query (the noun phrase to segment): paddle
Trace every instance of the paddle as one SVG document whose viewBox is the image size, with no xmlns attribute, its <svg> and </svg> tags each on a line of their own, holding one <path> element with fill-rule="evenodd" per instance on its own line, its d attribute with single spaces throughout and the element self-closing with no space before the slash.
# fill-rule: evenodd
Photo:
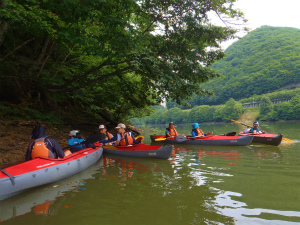
<svg viewBox="0 0 300 225">
<path fill-rule="evenodd" d="M 178 142 L 182 142 L 186 140 L 188 138 L 184 136 L 176 136 L 174 139 L 174 141 Z M 156 138 L 155 141 L 162 141 L 167 140 L 167 138 Z"/>
<path fill-rule="evenodd" d="M 229 133 L 216 135 L 219 136 L 235 136 L 236 134 L 236 132 L 229 132 Z"/>
<path fill-rule="evenodd" d="M 250 126 L 241 122 L 231 119 L 231 121 L 235 122 L 248 127 L 249 126 L 250 128 Z M 293 143 L 295 142 L 291 140 L 286 138 L 282 138 L 283 141 L 291 143 Z"/>
</svg>

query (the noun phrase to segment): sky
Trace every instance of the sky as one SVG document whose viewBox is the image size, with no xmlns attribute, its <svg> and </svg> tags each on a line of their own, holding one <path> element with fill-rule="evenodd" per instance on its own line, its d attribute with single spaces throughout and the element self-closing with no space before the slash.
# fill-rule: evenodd
<svg viewBox="0 0 300 225">
<path fill-rule="evenodd" d="M 234 7 L 240 9 L 244 14 L 246 19 L 248 20 L 247 25 L 252 31 L 264 25 L 267 25 L 277 27 L 289 27 L 300 28 L 300 0 L 283 0 L 285 1 L 279 0 L 237 0 Z M 231 40 L 222 44 L 222 47 L 225 49 L 232 44 L 235 40 Z M 240 33 L 240 37 L 246 35 Z"/>
</svg>

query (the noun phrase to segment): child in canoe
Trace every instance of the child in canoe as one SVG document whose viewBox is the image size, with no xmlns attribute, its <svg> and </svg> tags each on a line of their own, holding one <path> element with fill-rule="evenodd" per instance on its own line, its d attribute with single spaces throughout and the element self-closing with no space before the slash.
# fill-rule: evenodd
<svg viewBox="0 0 300 225">
<path fill-rule="evenodd" d="M 195 137 L 200 137 L 207 136 L 211 134 L 213 134 L 213 132 L 211 131 L 205 134 L 200 128 L 200 124 L 196 123 L 195 122 L 192 126 L 192 136 Z"/>
</svg>

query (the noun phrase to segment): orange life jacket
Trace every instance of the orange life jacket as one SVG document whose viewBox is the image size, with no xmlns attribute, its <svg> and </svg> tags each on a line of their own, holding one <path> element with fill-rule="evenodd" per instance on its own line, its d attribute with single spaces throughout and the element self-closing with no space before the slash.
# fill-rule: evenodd
<svg viewBox="0 0 300 225">
<path fill-rule="evenodd" d="M 125 146 L 132 145 L 133 143 L 133 137 L 132 139 L 131 134 L 129 131 L 128 133 L 126 132 L 123 134 L 118 134 L 118 139 L 120 147 L 121 146 Z"/>
<path fill-rule="evenodd" d="M 38 157 L 51 158 L 55 158 L 54 154 L 47 148 L 44 142 L 45 141 L 45 137 L 41 138 L 36 139 L 31 153 L 31 158 L 33 159 Z"/>
<path fill-rule="evenodd" d="M 112 135 L 107 131 L 106 130 L 106 135 L 108 139 L 111 139 L 112 137 Z"/>
<path fill-rule="evenodd" d="M 169 128 L 170 134 L 169 132 L 170 136 L 178 136 L 178 134 L 175 128 L 171 129 L 172 128 Z"/>
<path fill-rule="evenodd" d="M 199 128 L 200 129 L 195 129 L 196 133 L 197 131 L 197 136 L 204 136 L 204 132 Z"/>
</svg>

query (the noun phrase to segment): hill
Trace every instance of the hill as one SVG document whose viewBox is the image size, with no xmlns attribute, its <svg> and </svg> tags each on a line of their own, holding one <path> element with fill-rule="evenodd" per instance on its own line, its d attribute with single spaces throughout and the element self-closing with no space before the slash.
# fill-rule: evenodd
<svg viewBox="0 0 300 225">
<path fill-rule="evenodd" d="M 260 95 L 284 89 L 292 89 L 299 86 L 300 82 L 300 30 L 295 28 L 264 26 L 253 31 L 228 47 L 225 52 L 227 57 L 217 62 L 212 67 L 224 76 L 211 81 L 202 86 L 207 90 L 214 91 L 215 95 L 200 97 L 196 96 L 190 101 L 191 107 L 198 105 L 214 105 L 223 104 L 231 98 L 237 100 L 255 95 Z"/>
</svg>

